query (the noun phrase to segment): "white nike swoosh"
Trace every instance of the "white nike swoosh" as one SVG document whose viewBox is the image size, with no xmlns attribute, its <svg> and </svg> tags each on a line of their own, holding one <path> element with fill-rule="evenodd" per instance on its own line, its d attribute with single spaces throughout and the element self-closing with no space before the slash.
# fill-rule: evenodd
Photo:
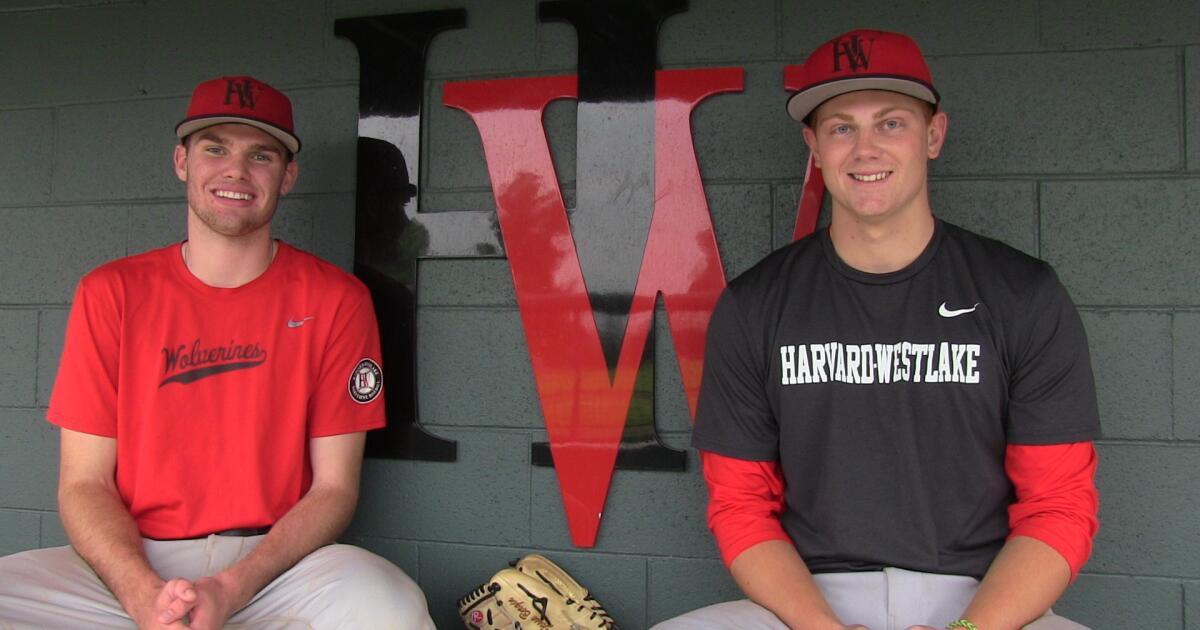
<svg viewBox="0 0 1200 630">
<path fill-rule="evenodd" d="M 290 328 L 295 328 L 303 326 L 306 321 L 314 319 L 314 316 L 309 316 L 299 320 L 293 320 L 289 319 L 287 322 L 287 326 Z"/>
<path fill-rule="evenodd" d="M 945 318 L 952 318 L 975 311 L 980 304 L 981 303 L 977 303 L 973 306 L 969 308 L 958 309 L 952 310 L 947 308 L 946 302 L 944 302 L 939 306 L 938 313 Z"/>
</svg>

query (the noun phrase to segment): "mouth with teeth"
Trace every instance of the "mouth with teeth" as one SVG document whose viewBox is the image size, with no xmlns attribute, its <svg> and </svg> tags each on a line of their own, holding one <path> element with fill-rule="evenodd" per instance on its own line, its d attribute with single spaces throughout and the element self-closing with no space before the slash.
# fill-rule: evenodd
<svg viewBox="0 0 1200 630">
<path fill-rule="evenodd" d="M 253 195 L 248 193 L 224 190 L 216 190 L 212 193 L 217 197 L 234 200 L 245 201 L 253 200 Z"/>
<path fill-rule="evenodd" d="M 856 181 L 866 183 L 879 182 L 889 177 L 892 173 L 892 171 L 884 171 L 880 172 L 867 174 L 850 173 L 850 177 Z"/>
</svg>

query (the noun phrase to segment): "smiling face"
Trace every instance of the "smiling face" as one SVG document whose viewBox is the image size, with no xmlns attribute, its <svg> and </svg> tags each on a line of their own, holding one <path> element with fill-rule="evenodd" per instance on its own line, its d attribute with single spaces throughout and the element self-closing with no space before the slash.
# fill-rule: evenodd
<svg viewBox="0 0 1200 630">
<path fill-rule="evenodd" d="M 927 184 L 927 162 L 938 156 L 944 140 L 947 123 L 946 115 L 941 112 L 930 115 L 930 106 L 916 98 L 889 91 L 866 90 L 846 93 L 824 102 L 812 113 L 812 127 L 804 126 L 803 134 L 832 198 L 834 222 L 851 221 L 879 225 L 889 222 L 922 217 L 930 214 Z"/>
<path fill-rule="evenodd" d="M 241 124 L 222 124 L 197 131 L 186 139 L 186 144 L 175 147 L 174 163 L 177 176 L 187 184 L 187 197 L 189 209 L 189 228 L 206 229 L 226 237 L 243 237 L 261 230 L 268 230 L 280 197 L 291 189 L 295 181 L 297 167 L 294 161 L 290 161 L 283 145 L 271 135 L 252 126 Z"/>
</svg>

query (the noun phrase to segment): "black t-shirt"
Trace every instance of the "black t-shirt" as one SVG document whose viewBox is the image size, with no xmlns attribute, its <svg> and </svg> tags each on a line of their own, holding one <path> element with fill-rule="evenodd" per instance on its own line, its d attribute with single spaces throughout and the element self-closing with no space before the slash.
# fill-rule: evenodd
<svg viewBox="0 0 1200 630">
<path fill-rule="evenodd" d="M 875 570 L 888 566 L 935 573 L 983 576 L 1008 534 L 1007 506 L 1015 499 L 1003 466 L 1006 444 L 1063 444 L 1100 437 L 1095 391 L 1084 329 L 1069 296 L 1047 264 L 1000 243 L 938 220 L 930 245 L 911 265 L 895 273 L 871 274 L 852 269 L 837 257 L 826 229 L 777 251 L 728 285 L 711 316 L 693 446 L 730 457 L 759 461 L 780 461 L 786 484 L 783 525 L 812 572 Z"/>
</svg>

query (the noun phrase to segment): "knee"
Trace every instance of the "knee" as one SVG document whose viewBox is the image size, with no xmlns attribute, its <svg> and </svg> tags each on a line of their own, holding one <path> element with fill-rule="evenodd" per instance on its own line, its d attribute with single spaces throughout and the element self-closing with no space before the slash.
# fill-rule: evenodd
<svg viewBox="0 0 1200 630">
<path fill-rule="evenodd" d="M 431 629 L 435 628 L 429 615 L 425 596 L 416 582 L 388 560 L 362 549 L 347 545 L 335 545 L 326 548 L 329 556 L 336 556 L 336 563 L 339 567 L 337 579 L 330 582 L 328 596 L 330 601 L 337 602 L 363 624 L 358 627 Z"/>
</svg>

